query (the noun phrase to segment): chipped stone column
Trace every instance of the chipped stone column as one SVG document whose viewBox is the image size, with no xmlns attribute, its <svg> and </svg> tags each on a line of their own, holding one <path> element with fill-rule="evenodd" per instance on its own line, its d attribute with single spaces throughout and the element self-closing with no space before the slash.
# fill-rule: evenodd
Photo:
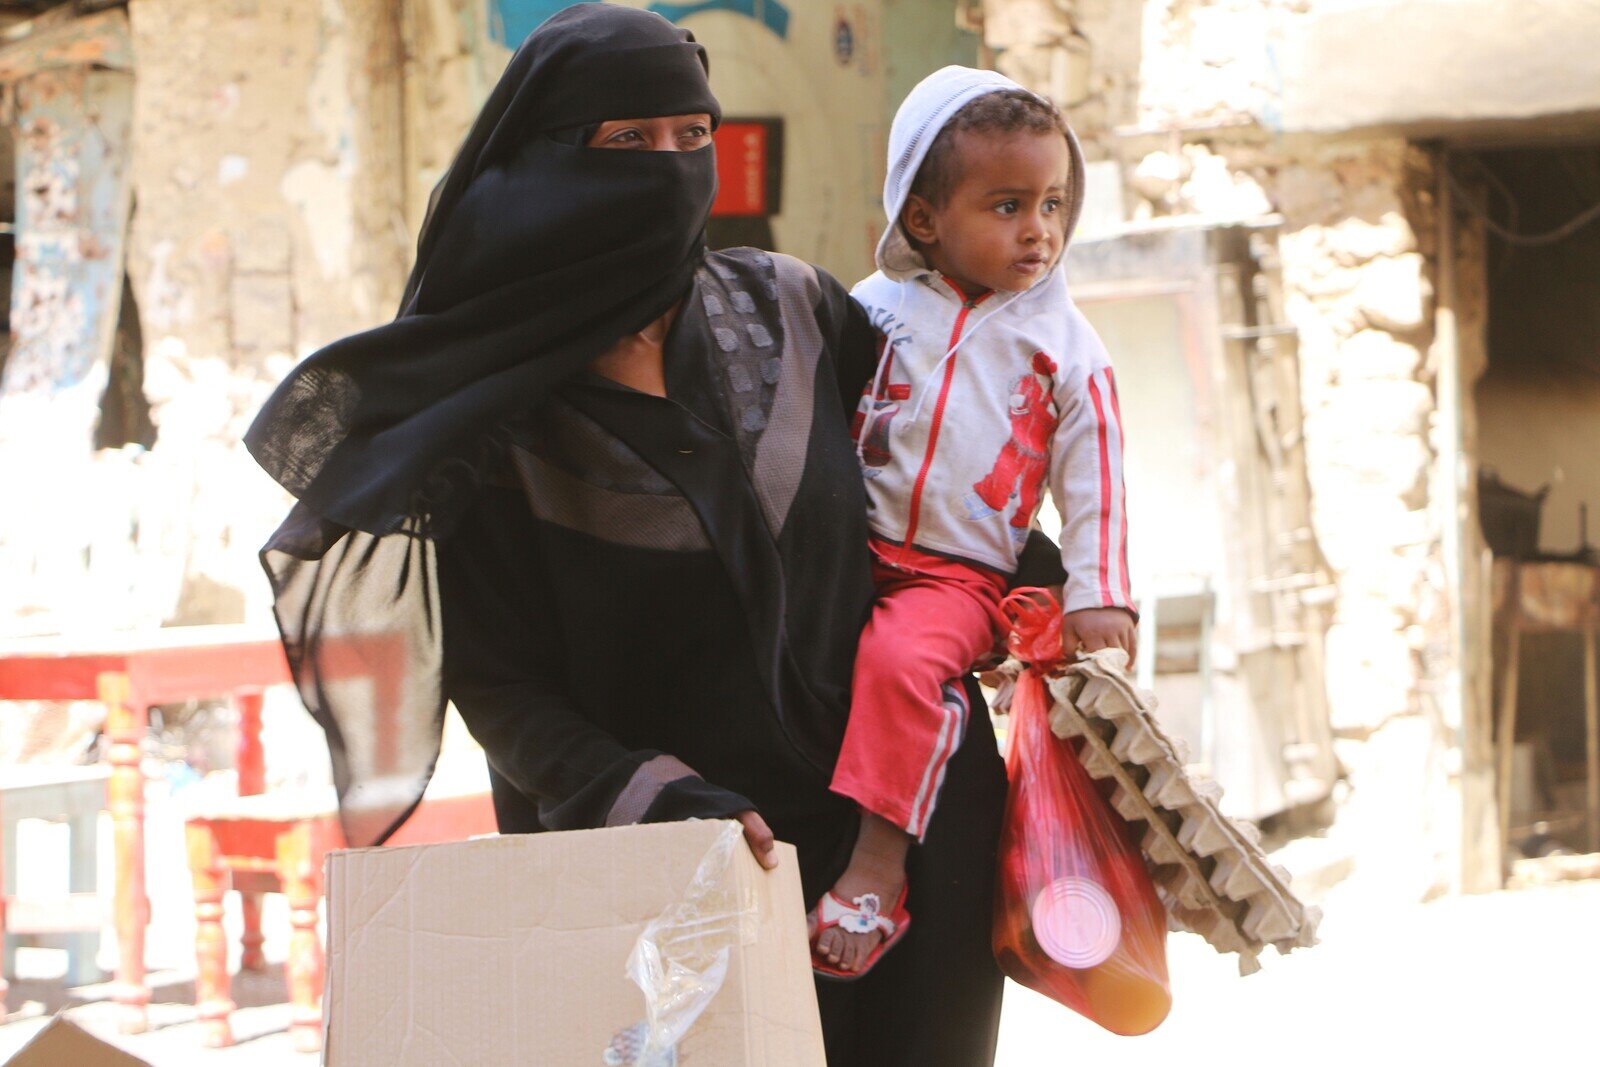
<svg viewBox="0 0 1600 1067">
<path fill-rule="evenodd" d="M 500 57 L 491 58 L 483 19 L 487 16 L 482 0 L 399 0 L 398 6 L 405 61 L 404 88 L 406 188 L 405 213 L 407 233 L 417 234 L 433 187 L 443 175 L 499 71 Z"/>
<path fill-rule="evenodd" d="M 1301 332 L 1302 374 L 1309 468 L 1318 538 L 1338 576 L 1339 596 L 1326 644 L 1330 711 L 1339 756 L 1350 774 L 1351 793 L 1339 820 L 1358 853 L 1363 881 L 1393 895 L 1418 899 L 1455 883 L 1458 803 L 1448 756 L 1455 742 L 1437 705 L 1437 662 L 1424 659 L 1448 621 L 1438 512 L 1430 481 L 1437 464 L 1433 381 L 1425 356 L 1432 338 L 1432 269 L 1418 235 L 1431 236 L 1432 217 L 1421 195 L 1433 180 L 1426 158 L 1400 141 L 1321 149 L 1279 168 L 1274 185 L 1288 231 L 1282 241 L 1290 317 Z"/>
</svg>

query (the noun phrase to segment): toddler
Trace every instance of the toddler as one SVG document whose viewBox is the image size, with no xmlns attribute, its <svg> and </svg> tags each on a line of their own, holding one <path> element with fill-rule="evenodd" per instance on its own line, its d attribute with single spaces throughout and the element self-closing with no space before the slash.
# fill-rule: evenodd
<svg viewBox="0 0 1600 1067">
<path fill-rule="evenodd" d="M 1081 151 L 1057 108 L 997 73 L 948 66 L 923 81 L 909 95 L 892 122 L 885 196 L 889 225 L 876 251 L 878 271 L 852 290 L 884 339 L 878 368 L 853 425 L 867 485 L 878 600 L 858 648 L 849 725 L 831 788 L 859 803 L 863 824 L 848 868 L 817 908 L 814 965 L 820 973 L 848 979 L 864 973 L 907 929 L 905 857 L 927 830 L 949 759 L 964 739 L 970 711 L 958 680 L 995 647 L 1002 600 L 1048 483 L 1062 518 L 1061 552 L 1066 569 L 1063 634 L 1066 654 L 1114 646 L 1133 652 L 1135 632 L 1127 570 L 1121 427 L 1113 376 L 1104 348 L 1069 296 L 1059 261 L 1081 207 L 1084 181 Z"/>
</svg>

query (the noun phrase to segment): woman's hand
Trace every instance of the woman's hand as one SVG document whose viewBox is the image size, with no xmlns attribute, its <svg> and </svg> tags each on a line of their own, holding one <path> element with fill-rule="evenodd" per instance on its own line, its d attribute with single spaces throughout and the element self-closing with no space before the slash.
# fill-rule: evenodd
<svg viewBox="0 0 1600 1067">
<path fill-rule="evenodd" d="M 757 861 L 767 870 L 775 869 L 778 861 L 775 846 L 774 834 L 756 810 L 747 810 L 733 816 L 742 824 L 745 839 Z"/>
</svg>

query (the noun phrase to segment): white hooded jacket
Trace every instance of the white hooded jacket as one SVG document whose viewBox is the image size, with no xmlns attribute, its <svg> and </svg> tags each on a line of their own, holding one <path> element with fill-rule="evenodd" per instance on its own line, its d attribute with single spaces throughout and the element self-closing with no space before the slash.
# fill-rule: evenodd
<svg viewBox="0 0 1600 1067">
<path fill-rule="evenodd" d="M 1060 262 L 1027 292 L 962 293 L 948 279 L 929 269 L 900 226 L 900 214 L 928 147 L 951 116 L 975 96 L 1022 87 L 996 73 L 951 66 L 928 77 L 909 94 L 892 123 L 884 201 L 890 223 L 877 248 L 878 271 L 857 285 L 852 294 L 866 309 L 885 342 L 878 373 L 863 396 L 854 425 L 867 483 L 872 531 L 881 540 L 972 563 L 1010 575 L 1047 483 L 1062 518 L 1061 552 L 1067 571 L 1064 610 L 1112 606 L 1133 609 L 1127 569 L 1121 421 L 1112 369 L 1101 341 L 1070 299 Z M 1084 176 L 1081 150 L 1070 133 L 1071 165 L 1064 226 L 1069 239 L 1081 209 Z"/>
</svg>

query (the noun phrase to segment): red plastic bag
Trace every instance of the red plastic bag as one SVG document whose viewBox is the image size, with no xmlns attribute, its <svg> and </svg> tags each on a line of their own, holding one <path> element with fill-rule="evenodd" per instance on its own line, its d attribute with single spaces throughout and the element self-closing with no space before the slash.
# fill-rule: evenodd
<svg viewBox="0 0 1600 1067">
<path fill-rule="evenodd" d="M 992 943 L 1000 967 L 1008 977 L 1057 1001 L 1116 1034 L 1133 1035 L 1149 1032 L 1165 1019 L 1171 1003 L 1165 951 L 1166 917 L 1132 832 L 1078 760 L 1073 741 L 1055 737 L 1048 725 L 1050 701 L 1044 678 L 1061 663 L 1061 608 L 1045 590 L 1021 590 L 1009 597 L 1004 607 L 1013 624 L 1008 647 L 1028 667 L 1017 679 L 1012 702 L 1007 764 L 1009 794 L 1001 838 Z"/>
</svg>

